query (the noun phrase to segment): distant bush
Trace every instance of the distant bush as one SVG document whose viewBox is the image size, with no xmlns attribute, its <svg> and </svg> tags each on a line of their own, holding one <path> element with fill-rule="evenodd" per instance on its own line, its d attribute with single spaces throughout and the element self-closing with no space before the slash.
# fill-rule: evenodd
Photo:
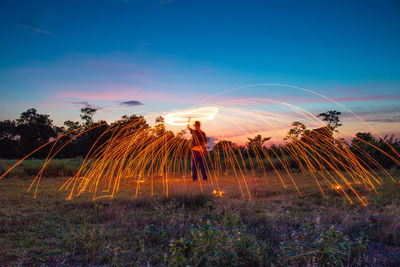
<svg viewBox="0 0 400 267">
<path fill-rule="evenodd" d="M 46 166 L 43 172 L 42 176 L 47 177 L 54 177 L 73 176 L 79 169 L 82 162 L 82 158 L 75 158 L 71 159 L 55 159 L 50 161 Z M 39 173 L 43 166 L 46 160 L 38 159 L 32 159 L 30 160 L 25 160 L 19 165 L 8 173 L 5 177 L 21 177 L 19 178 L 35 176 Z M 17 161 L 15 160 L 0 160 L 0 175 L 1 175 L 8 171 Z"/>
</svg>

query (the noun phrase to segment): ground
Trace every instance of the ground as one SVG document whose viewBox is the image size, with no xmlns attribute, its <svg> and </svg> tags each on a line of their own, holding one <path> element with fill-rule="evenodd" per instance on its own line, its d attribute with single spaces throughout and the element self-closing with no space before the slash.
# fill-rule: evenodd
<svg viewBox="0 0 400 267">
<path fill-rule="evenodd" d="M 137 197 L 134 189 L 138 185 L 132 184 L 113 199 L 101 198 L 93 202 L 91 193 L 66 201 L 67 192 L 58 192 L 58 188 L 66 181 L 66 177 L 45 177 L 39 188 L 37 198 L 33 200 L 33 194 L 27 190 L 34 177 L 22 176 L 7 177 L 0 181 L 0 265 L 34 264 L 67 265 L 170 265 L 174 266 L 193 265 L 259 265 L 263 266 L 334 265 L 374 265 L 399 266 L 400 259 L 400 185 L 386 179 L 377 192 L 365 190 L 360 185 L 358 191 L 368 205 L 364 206 L 353 197 L 353 204 L 338 194 L 335 189 L 326 190 L 323 197 L 311 176 L 296 174 L 296 180 L 301 188 L 301 195 L 291 185 L 284 189 L 272 172 L 268 177 L 247 178 L 251 199 L 240 191 L 236 179 L 228 176 L 220 179 L 221 194 L 215 192 L 215 183 L 206 185 L 193 184 L 189 178 L 169 178 L 168 198 L 166 194 L 165 179 L 155 177 L 153 197 L 149 186 L 150 178 L 141 183 Z M 390 170 L 394 178 L 400 178 L 399 170 Z"/>
</svg>

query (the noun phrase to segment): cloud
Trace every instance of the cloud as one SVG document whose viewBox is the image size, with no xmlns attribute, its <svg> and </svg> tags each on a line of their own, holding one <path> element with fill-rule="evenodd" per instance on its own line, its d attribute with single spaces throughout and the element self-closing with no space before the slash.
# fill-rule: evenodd
<svg viewBox="0 0 400 267">
<path fill-rule="evenodd" d="M 229 95 L 217 94 L 213 95 L 209 94 L 201 94 L 202 102 L 205 102 L 205 99 L 208 103 L 212 102 L 216 104 L 218 103 L 229 104 L 240 104 L 238 103 L 249 105 L 262 105 L 266 103 L 277 103 L 279 102 L 297 105 L 302 104 L 323 103 L 327 103 L 332 102 L 324 98 L 314 95 L 309 97 L 305 95 L 300 95 L 272 96 L 267 98 L 265 97 L 233 97 Z M 390 95 L 379 95 L 348 97 L 331 97 L 332 100 L 336 102 L 360 102 L 369 101 L 400 100 L 400 94 L 394 94 Z"/>
<path fill-rule="evenodd" d="M 211 72 L 214 70 L 211 68 L 206 68 L 201 71 L 203 72 Z"/>
<path fill-rule="evenodd" d="M 116 101 L 120 103 L 122 99 L 134 99 L 140 97 L 141 101 L 152 102 L 156 102 L 160 101 L 164 102 L 177 103 L 194 104 L 198 102 L 199 97 L 190 93 L 175 91 L 177 92 L 167 92 L 159 90 L 147 90 L 134 86 L 118 83 L 92 83 L 88 84 L 82 84 L 73 86 L 62 84 L 54 84 L 53 86 L 61 89 L 62 91 L 57 92 L 54 97 L 54 101 L 58 101 L 61 99 L 72 101 Z M 93 92 L 93 88 L 97 88 L 97 90 Z"/>
<path fill-rule="evenodd" d="M 58 94 L 59 99 L 60 98 L 76 98 L 80 99 L 97 100 L 117 100 L 123 98 L 123 97 L 134 93 L 135 95 L 138 91 L 134 89 L 130 90 L 104 90 L 93 92 L 84 92 L 86 88 L 83 88 L 83 90 L 77 91 L 63 91 Z"/>
<path fill-rule="evenodd" d="M 94 108 L 98 110 L 100 110 L 104 108 L 102 107 L 97 105 L 93 105 L 86 101 L 73 101 L 75 102 L 71 102 L 75 107 L 82 108 Z"/>
<path fill-rule="evenodd" d="M 151 92 L 136 88 L 132 87 L 128 88 L 116 89 L 111 88 L 113 87 L 111 85 L 110 89 L 106 88 L 99 90 L 95 92 L 83 92 L 88 89 L 85 87 L 80 87 L 83 89 L 79 91 L 71 91 L 67 89 L 67 91 L 62 91 L 58 93 L 57 98 L 60 99 L 71 98 L 79 100 L 83 99 L 83 100 L 106 101 L 116 101 L 121 102 L 120 99 L 133 98 L 138 96 L 139 94 L 141 98 L 150 99 L 165 99 L 165 94 L 158 92 Z"/>
<path fill-rule="evenodd" d="M 374 95 L 370 96 L 350 97 L 343 97 L 339 98 L 331 97 L 332 100 L 336 102 L 360 102 L 367 101 L 388 100 L 400 100 L 400 95 L 398 94 L 394 94 L 396 95 Z M 292 96 L 286 96 L 288 97 L 279 98 L 280 101 L 286 102 L 294 104 L 320 103 L 327 102 L 331 102 L 328 100 L 320 97 L 314 96 L 311 98 L 307 98 Z"/>
<path fill-rule="evenodd" d="M 397 87 L 397 83 L 367 83 L 369 84 L 365 84 L 356 86 L 343 86 L 339 84 L 336 86 L 335 90 L 347 93 L 360 94 L 365 94 L 365 92 L 373 92 L 378 90 L 382 90 L 383 88 L 387 89 L 390 88 Z"/>
<path fill-rule="evenodd" d="M 367 122 L 376 122 L 391 123 L 395 123 L 400 122 L 400 115 L 398 116 L 397 116 L 390 118 L 368 118 L 364 120 Z"/>
<path fill-rule="evenodd" d="M 400 107 L 396 106 L 371 106 L 367 107 L 355 107 L 351 110 L 356 114 L 365 118 L 364 120 L 372 122 L 376 122 L 376 119 L 381 120 L 387 120 L 387 114 L 391 114 L 393 115 L 395 116 L 391 119 L 396 118 L 400 115 L 395 115 L 393 114 L 397 114 L 400 113 Z M 354 117 L 354 115 L 349 112 L 344 111 L 346 112 L 342 112 L 341 117 Z"/>
<path fill-rule="evenodd" d="M 36 26 L 25 24 L 23 24 L 24 27 L 28 29 L 32 30 L 34 35 L 44 34 L 49 35 L 53 35 L 53 33 L 42 28 Z"/>
<path fill-rule="evenodd" d="M 131 101 L 123 101 L 119 103 L 120 105 L 129 106 L 138 106 L 145 105 L 139 101 L 133 100 L 129 100 Z"/>
<path fill-rule="evenodd" d="M 345 102 L 362 101 L 381 100 L 400 100 L 400 95 L 375 95 L 375 96 L 357 97 L 340 98 L 334 99 L 335 101 L 340 102 Z"/>
</svg>

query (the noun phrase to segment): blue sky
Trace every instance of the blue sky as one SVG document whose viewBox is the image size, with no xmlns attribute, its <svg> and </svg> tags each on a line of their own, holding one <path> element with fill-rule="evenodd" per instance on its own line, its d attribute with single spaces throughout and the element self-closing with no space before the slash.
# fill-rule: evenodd
<svg viewBox="0 0 400 267">
<path fill-rule="evenodd" d="M 137 0 L 25 1 L 1 0 L 0 5 L 0 97 L 0 119 L 15 119 L 24 110 L 34 106 L 41 113 L 48 113 L 59 126 L 65 120 L 78 118 L 80 106 L 90 105 L 100 108 L 97 116 L 112 121 L 124 114 L 153 112 L 160 113 L 173 109 L 185 108 L 198 104 L 200 100 L 230 88 L 255 83 L 271 83 L 288 84 L 312 89 L 339 101 L 379 127 L 397 133 L 400 120 L 400 3 L 396 1 L 309 1 L 263 0 L 245 1 Z M 331 109 L 341 109 L 329 103 L 316 101 L 314 96 L 290 88 L 258 86 L 231 92 L 226 97 L 267 97 L 286 101 L 319 113 Z M 125 105 L 126 101 L 138 101 L 144 105 Z"/>
</svg>

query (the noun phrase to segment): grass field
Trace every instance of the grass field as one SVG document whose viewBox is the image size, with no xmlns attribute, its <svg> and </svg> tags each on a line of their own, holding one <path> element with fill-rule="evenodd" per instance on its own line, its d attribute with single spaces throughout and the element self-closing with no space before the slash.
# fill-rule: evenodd
<svg viewBox="0 0 400 267">
<path fill-rule="evenodd" d="M 284 190 L 273 173 L 269 179 L 259 178 L 249 184 L 252 200 L 244 200 L 234 179 L 227 177 L 221 179 L 221 188 L 224 192 L 223 197 L 214 196 L 211 184 L 201 187 L 191 182 L 190 178 L 169 179 L 169 197 L 166 198 L 161 179 L 155 181 L 155 196 L 151 198 L 149 180 L 142 184 L 137 199 L 134 190 L 125 190 L 115 199 L 100 199 L 92 202 L 90 194 L 69 200 L 64 200 L 68 192 L 58 192 L 58 188 L 66 181 L 65 177 L 45 177 L 39 188 L 37 199 L 33 199 L 33 192 L 25 192 L 34 178 L 21 171 L 0 181 L 0 265 L 36 264 L 65 265 L 167 265 L 176 266 L 191 265 L 195 266 L 206 265 L 288 266 L 307 265 L 353 265 L 396 266 L 400 265 L 400 185 L 387 181 L 378 190 L 380 194 L 360 189 L 368 204 L 365 208 L 358 202 L 351 204 L 333 190 L 328 190 L 326 197 L 322 196 L 310 177 L 297 174 L 296 180 L 303 190 L 300 196 L 292 186 Z M 395 177 L 400 178 L 399 170 L 390 170 Z"/>
</svg>

